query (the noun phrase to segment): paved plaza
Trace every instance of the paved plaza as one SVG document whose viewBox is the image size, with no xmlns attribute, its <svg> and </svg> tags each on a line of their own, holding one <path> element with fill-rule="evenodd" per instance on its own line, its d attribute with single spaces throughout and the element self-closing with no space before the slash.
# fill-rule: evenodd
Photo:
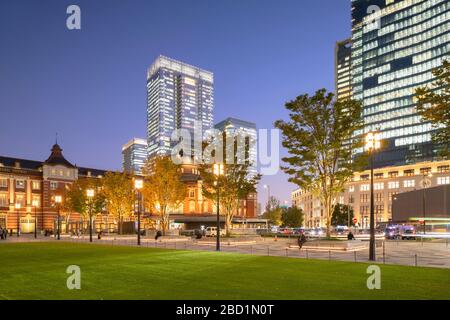
<svg viewBox="0 0 450 320">
<path fill-rule="evenodd" d="M 296 239 L 283 239 L 263 238 L 259 241 L 251 241 L 235 244 L 222 240 L 221 251 L 226 252 L 272 256 L 282 256 L 291 258 L 318 259 L 341 261 L 368 262 L 368 248 L 351 251 L 329 250 L 323 250 L 312 248 L 304 248 L 300 250 L 296 245 Z M 385 241 L 377 247 L 377 262 L 380 263 L 427 267 L 450 268 L 450 246 L 448 238 L 437 240 L 417 241 L 399 240 Z M 183 250 L 200 250 L 215 251 L 215 238 L 210 238 L 205 241 L 200 241 L 189 238 L 165 239 L 156 241 L 152 238 L 143 237 L 141 247 L 146 248 L 161 248 Z M 117 236 L 107 235 L 100 240 L 94 237 L 93 242 L 98 244 L 115 245 L 137 246 L 136 237 L 130 236 Z M 12 242 L 53 241 L 58 241 L 54 238 L 39 236 L 37 240 L 31 235 L 24 235 L 20 237 L 13 236 L 1 241 L 0 245 Z M 89 243 L 89 236 L 75 237 L 62 236 L 60 241 L 79 242 Z"/>
</svg>

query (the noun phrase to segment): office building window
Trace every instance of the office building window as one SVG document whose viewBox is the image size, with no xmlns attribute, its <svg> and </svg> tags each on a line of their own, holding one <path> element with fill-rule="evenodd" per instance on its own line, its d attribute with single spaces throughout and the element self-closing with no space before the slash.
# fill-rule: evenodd
<svg viewBox="0 0 450 320">
<path fill-rule="evenodd" d="M 40 205 L 40 196 L 38 196 L 34 195 L 32 198 L 32 206 L 33 204 L 38 206 L 37 207 L 41 206 Z"/>
<path fill-rule="evenodd" d="M 23 180 L 19 179 L 21 180 L 16 180 L 16 188 L 19 189 L 24 189 L 25 187 L 25 180 Z"/>
<path fill-rule="evenodd" d="M 398 192 L 389 192 L 388 195 L 388 199 L 391 203 L 394 197 L 397 193 Z"/>
<path fill-rule="evenodd" d="M 52 190 L 56 190 L 58 187 L 58 182 L 52 181 L 50 183 L 50 189 Z"/>
<path fill-rule="evenodd" d="M 374 190 L 383 190 L 384 188 L 384 183 L 375 183 L 374 186 Z"/>
<path fill-rule="evenodd" d="M 437 184 L 439 185 L 443 185 L 450 184 L 450 176 L 445 176 L 447 177 L 438 177 L 437 180 Z"/>
<path fill-rule="evenodd" d="M 7 207 L 9 206 L 7 194 L 0 194 L 0 207 Z"/>
<path fill-rule="evenodd" d="M 404 176 L 414 176 L 414 169 L 409 169 L 411 170 L 404 170 Z"/>
<path fill-rule="evenodd" d="M 41 186 L 41 185 L 40 181 L 32 181 L 32 189 L 35 190 L 40 190 Z"/>
<path fill-rule="evenodd" d="M 375 179 L 380 179 L 384 178 L 384 174 L 382 173 L 378 173 L 374 174 L 374 176 Z"/>
<path fill-rule="evenodd" d="M 360 191 L 369 191 L 370 189 L 370 185 L 368 184 L 362 184 L 364 185 L 360 185 Z"/>
<path fill-rule="evenodd" d="M 361 194 L 360 197 L 360 202 L 368 202 L 369 200 L 369 195 L 367 194 Z"/>
<path fill-rule="evenodd" d="M 398 176 L 398 171 L 391 171 L 393 172 L 389 172 L 388 175 L 389 178 L 394 178 Z"/>
<path fill-rule="evenodd" d="M 365 175 L 361 175 L 360 178 L 361 181 L 365 181 L 369 180 L 369 175 L 367 174 Z"/>
<path fill-rule="evenodd" d="M 20 204 L 22 208 L 23 207 L 25 206 L 25 196 L 20 194 L 21 195 L 16 195 L 16 199 L 15 203 L 18 204 Z"/>
<path fill-rule="evenodd" d="M 425 175 L 427 175 L 431 173 L 431 167 L 426 167 L 428 168 L 420 168 L 420 174 Z"/>
<path fill-rule="evenodd" d="M 355 191 L 355 187 L 356 186 L 352 185 L 350 186 L 349 187 L 349 192 L 354 192 Z"/>
<path fill-rule="evenodd" d="M 399 188 L 399 181 L 390 181 L 392 182 L 388 182 L 388 189 L 395 189 Z"/>
<path fill-rule="evenodd" d="M 405 188 L 414 187 L 415 185 L 415 180 L 405 180 L 403 184 Z"/>
<path fill-rule="evenodd" d="M 445 173 L 450 172 L 450 165 L 445 165 L 441 166 L 438 166 L 437 168 L 437 172 L 440 173 Z"/>
<path fill-rule="evenodd" d="M 8 186 L 8 180 L 5 178 L 0 178 L 0 188 L 7 188 Z"/>
<path fill-rule="evenodd" d="M 376 202 L 380 202 L 383 201 L 383 194 L 381 193 L 376 193 L 375 196 L 375 200 Z"/>
</svg>

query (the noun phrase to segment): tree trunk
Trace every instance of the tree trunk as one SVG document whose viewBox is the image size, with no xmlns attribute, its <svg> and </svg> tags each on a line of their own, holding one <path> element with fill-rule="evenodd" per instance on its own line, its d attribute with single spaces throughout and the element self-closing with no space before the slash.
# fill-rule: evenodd
<svg viewBox="0 0 450 320">
<path fill-rule="evenodd" d="M 122 218 L 122 214 L 119 212 L 118 231 L 119 235 L 122 235 L 122 222 L 123 224 Z"/>
</svg>

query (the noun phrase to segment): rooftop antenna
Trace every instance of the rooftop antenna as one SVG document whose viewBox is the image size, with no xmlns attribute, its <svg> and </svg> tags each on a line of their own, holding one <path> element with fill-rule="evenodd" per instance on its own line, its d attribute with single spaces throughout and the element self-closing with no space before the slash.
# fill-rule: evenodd
<svg viewBox="0 0 450 320">
<path fill-rule="evenodd" d="M 56 131 L 55 138 L 55 144 L 58 144 L 58 134 Z"/>
</svg>

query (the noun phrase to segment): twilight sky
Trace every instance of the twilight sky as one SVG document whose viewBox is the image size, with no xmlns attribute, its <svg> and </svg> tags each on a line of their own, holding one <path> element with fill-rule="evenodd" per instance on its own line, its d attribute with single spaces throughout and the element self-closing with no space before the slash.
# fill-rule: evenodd
<svg viewBox="0 0 450 320">
<path fill-rule="evenodd" d="M 311 93 L 323 87 L 334 91 L 333 55 L 335 42 L 350 36 L 350 0 L 173 0 L 169 1 L 143 0 L 122 1 L 118 0 L 1 0 L 0 5 L 0 106 L 1 110 L 0 155 L 45 161 L 58 131 L 58 140 L 67 159 L 76 165 L 104 169 L 121 169 L 121 145 L 133 137 L 146 137 L 146 70 L 159 53 L 214 72 L 215 80 L 215 123 L 229 116 L 255 122 L 258 128 L 272 128 L 275 120 L 286 117 L 284 103 L 300 94 Z M 280 174 L 264 177 L 260 185 L 260 202 L 265 204 L 267 193 L 261 186 L 267 183 L 271 185 L 271 194 L 276 196 L 283 202 L 290 199 L 290 192 L 296 187 L 287 182 L 287 176 Z M 66 9 L 72 3 L 81 7 L 81 30 L 67 30 L 66 25 Z"/>
</svg>

